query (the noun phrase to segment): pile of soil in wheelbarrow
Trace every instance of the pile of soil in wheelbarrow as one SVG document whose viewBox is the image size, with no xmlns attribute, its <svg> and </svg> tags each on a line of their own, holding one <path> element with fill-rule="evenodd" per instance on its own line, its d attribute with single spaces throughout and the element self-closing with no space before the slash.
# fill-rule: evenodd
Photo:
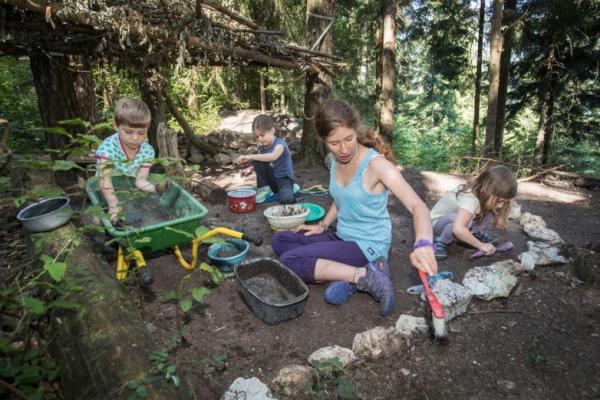
<svg viewBox="0 0 600 400">
<path fill-rule="evenodd" d="M 167 207 L 160 203 L 159 196 L 150 193 L 149 195 L 124 203 L 123 207 L 125 224 L 136 229 L 172 220 L 178 216 Z"/>
</svg>

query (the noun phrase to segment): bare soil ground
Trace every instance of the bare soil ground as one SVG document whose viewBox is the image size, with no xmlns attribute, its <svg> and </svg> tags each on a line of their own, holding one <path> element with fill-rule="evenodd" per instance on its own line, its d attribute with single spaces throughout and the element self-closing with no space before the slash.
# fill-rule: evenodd
<svg viewBox="0 0 600 400">
<path fill-rule="evenodd" d="M 473 299 L 467 313 L 449 322 L 449 345 L 438 346 L 426 334 L 406 341 L 400 351 L 378 360 L 361 361 L 346 369 L 340 377 L 352 383 L 351 396 L 364 399 L 600 399 L 600 375 L 597 370 L 600 353 L 600 284 L 584 283 L 575 278 L 573 262 L 565 265 L 542 267 L 519 277 L 519 283 L 509 298 L 487 302 Z M 209 284 L 206 272 L 190 274 L 180 267 L 174 256 L 168 253 L 156 254 L 148 262 L 157 280 L 150 290 L 129 287 L 131 294 L 139 299 L 140 312 L 159 346 L 171 348 L 180 374 L 193 383 L 198 399 L 218 399 L 237 377 L 257 377 L 268 385 L 282 367 L 292 364 L 307 365 L 307 357 L 318 348 L 335 344 L 350 348 L 356 334 L 377 326 L 393 327 L 400 314 L 425 316 L 427 311 L 417 296 L 408 295 L 405 289 L 419 282 L 407 260 L 413 239 L 411 216 L 393 196 L 389 207 L 393 222 L 393 246 L 390 256 L 396 299 L 396 310 L 386 318 L 379 317 L 377 304 L 367 294 L 358 294 L 345 306 L 332 306 L 323 301 L 324 285 L 309 285 L 310 292 L 303 314 L 297 319 L 277 325 L 269 325 L 256 318 L 240 297 L 232 278 L 227 279 L 206 296 L 204 304 L 195 304 L 187 316 L 182 314 L 176 302 L 162 300 L 165 294 L 176 289 L 184 281 L 196 286 Z M 553 189 L 534 183 L 521 184 L 518 199 L 525 211 L 540 215 L 567 243 L 580 246 L 596 243 L 596 253 L 587 261 L 596 277 L 600 276 L 599 238 L 600 234 L 600 193 L 596 191 L 569 191 Z M 204 201 L 209 209 L 205 224 L 229 226 L 264 236 L 265 242 L 261 247 L 251 246 L 248 258 L 273 255 L 270 245 L 271 231 L 262 213 L 270 204 L 259 204 L 256 211 L 246 214 L 230 214 L 226 204 L 214 204 Z M 460 282 L 468 269 L 507 258 L 513 258 L 526 249 L 527 237 L 516 221 L 511 221 L 507 231 L 499 234 L 516 245 L 513 252 L 471 262 L 466 257 L 464 248 L 453 245 L 449 258 L 440 264 L 440 269 L 455 272 L 455 281 Z M 3 203 L 1 215 L 5 228 L 1 235 L 7 247 L 1 251 L 3 258 L 2 278 L 6 281 L 13 271 L 13 266 L 25 257 L 18 224 L 14 216 L 14 209 Z M 430 206 L 448 189 L 462 182 L 464 178 L 454 175 L 406 170 L 404 176 Z M 335 387 L 335 378 L 321 380 L 299 397 L 331 399 L 350 397 Z M 252 183 L 250 178 L 243 180 L 235 170 L 207 171 L 221 187 L 228 189 Z M 303 188 L 318 184 L 327 184 L 326 170 L 318 168 L 297 170 L 297 179 Z M 330 201 L 328 197 L 304 196 L 304 200 L 327 207 Z M 207 244 L 200 251 L 205 259 Z"/>
<path fill-rule="evenodd" d="M 436 345 L 427 335 L 407 340 L 399 353 L 389 354 L 382 359 L 357 363 L 345 371 L 343 377 L 351 381 L 355 398 L 369 399 L 503 399 L 507 398 L 540 399 L 554 398 L 575 399 L 600 398 L 600 375 L 597 370 L 600 353 L 600 292 L 598 284 L 584 284 L 575 278 L 572 263 L 560 266 L 538 267 L 534 272 L 521 275 L 518 285 L 509 298 L 487 302 L 474 299 L 467 313 L 450 322 L 450 343 L 445 346 Z M 355 335 L 376 326 L 393 326 L 401 313 L 425 317 L 426 311 L 418 298 L 405 293 L 406 288 L 417 283 L 417 276 L 407 261 L 413 239 L 410 213 L 392 196 L 389 209 L 393 219 L 393 247 L 390 258 L 397 303 L 395 311 L 386 318 L 379 317 L 377 304 L 367 294 L 358 294 L 345 306 L 332 306 L 323 301 L 324 285 L 309 285 L 310 293 L 303 314 L 297 319 L 277 325 L 269 325 L 256 318 L 242 300 L 231 277 L 212 290 L 202 305 L 195 305 L 188 317 L 182 317 L 177 303 L 161 301 L 162 295 L 176 288 L 187 273 L 170 254 L 148 261 L 157 279 L 150 291 L 131 290 L 139 294 L 142 317 L 156 328 L 154 335 L 157 342 L 175 344 L 178 369 L 195 385 L 199 399 L 219 398 L 235 378 L 256 376 L 268 385 L 282 367 L 292 364 L 307 364 L 308 355 L 319 348 L 335 344 L 350 348 Z M 569 243 L 580 246 L 600 240 L 600 193 L 551 189 L 535 183 L 521 184 L 518 200 L 526 211 L 539 215 Z M 262 213 L 272 203 L 259 204 L 256 211 L 246 214 L 231 214 L 225 204 L 210 204 L 206 223 L 235 227 L 263 236 L 266 242 L 260 247 L 251 247 L 248 257 L 274 256 L 270 246 L 271 231 Z M 473 262 L 466 259 L 464 247 L 453 246 L 449 258 L 440 264 L 440 269 L 455 272 L 455 281 L 460 282 L 468 269 L 507 258 L 513 258 L 526 249 L 527 237 L 516 221 L 511 221 L 507 231 L 500 234 L 516 246 L 512 252 Z M 461 176 L 407 170 L 403 174 L 430 207 L 444 191 L 461 182 Z M 327 183 L 325 169 L 298 170 L 297 179 L 302 187 Z M 251 182 L 240 180 L 236 171 L 211 171 L 217 183 L 228 189 Z M 305 398 L 337 398 L 341 396 L 331 381 L 307 391 Z M 305 196 L 304 200 L 328 207 L 329 197 Z M 197 284 L 207 284 L 207 274 L 196 274 L 190 279 Z M 597 256 L 592 265 L 597 277 L 599 270 Z"/>
</svg>

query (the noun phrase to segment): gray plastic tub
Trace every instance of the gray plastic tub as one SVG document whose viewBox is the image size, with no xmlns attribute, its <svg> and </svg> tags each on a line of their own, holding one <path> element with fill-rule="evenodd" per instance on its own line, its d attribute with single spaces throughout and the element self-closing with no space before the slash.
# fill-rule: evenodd
<svg viewBox="0 0 600 400">
<path fill-rule="evenodd" d="M 305 283 L 293 272 L 284 266 L 279 261 L 269 258 L 259 258 L 237 264 L 234 269 L 235 277 L 238 289 L 242 297 L 256 316 L 265 322 L 271 324 L 277 324 L 284 321 L 296 318 L 302 314 L 308 295 L 308 289 Z"/>
</svg>

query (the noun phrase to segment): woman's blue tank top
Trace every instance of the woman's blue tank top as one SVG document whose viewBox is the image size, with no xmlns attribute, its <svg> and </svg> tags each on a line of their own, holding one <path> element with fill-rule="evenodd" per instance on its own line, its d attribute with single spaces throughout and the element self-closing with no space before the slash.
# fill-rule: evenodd
<svg viewBox="0 0 600 400">
<path fill-rule="evenodd" d="M 391 220 L 387 209 L 388 199 L 388 189 L 380 194 L 370 194 L 363 188 L 362 178 L 370 160 L 381 154 L 369 147 L 367 154 L 363 157 L 351 182 L 345 187 L 339 186 L 335 178 L 336 162 L 334 158 L 330 168 L 330 176 L 329 189 L 337 208 L 337 235 L 343 240 L 356 242 L 367 259 L 371 261 L 382 256 L 387 258 L 391 244 Z"/>
</svg>

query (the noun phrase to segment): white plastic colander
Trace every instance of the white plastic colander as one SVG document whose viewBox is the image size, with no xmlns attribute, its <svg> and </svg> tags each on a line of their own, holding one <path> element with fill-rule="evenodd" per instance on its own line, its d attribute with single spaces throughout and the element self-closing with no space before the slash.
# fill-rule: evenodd
<svg viewBox="0 0 600 400">
<path fill-rule="evenodd" d="M 271 206 L 264 211 L 264 214 L 268 221 L 272 229 L 276 231 L 281 230 L 290 230 L 304 223 L 310 211 L 306 206 L 292 204 L 290 205 L 283 205 Z"/>
</svg>

